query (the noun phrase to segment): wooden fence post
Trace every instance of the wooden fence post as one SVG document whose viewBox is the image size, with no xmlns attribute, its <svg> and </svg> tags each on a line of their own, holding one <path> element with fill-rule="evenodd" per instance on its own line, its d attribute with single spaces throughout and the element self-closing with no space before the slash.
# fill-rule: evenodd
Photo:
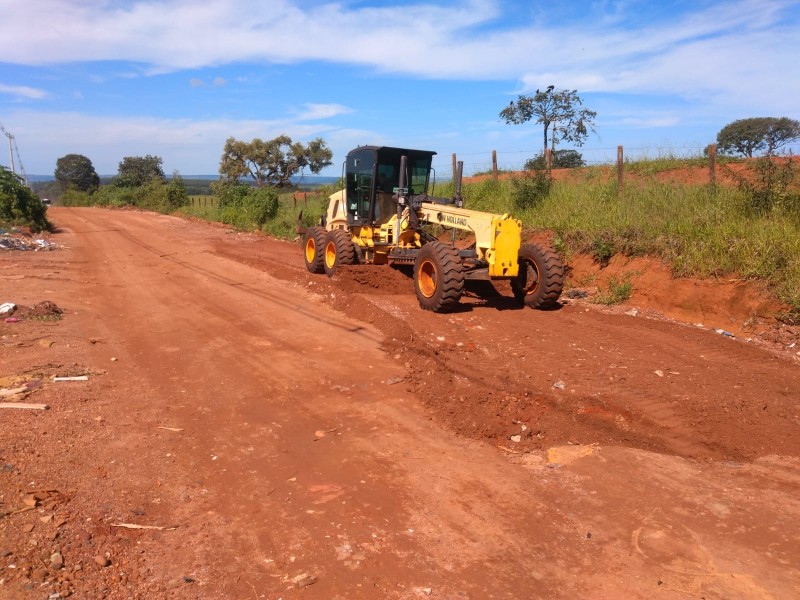
<svg viewBox="0 0 800 600">
<path fill-rule="evenodd" d="M 708 153 L 709 161 L 709 173 L 710 185 L 712 189 L 716 187 L 716 168 L 717 144 L 710 144 L 707 149 Z"/>
<path fill-rule="evenodd" d="M 455 182 L 457 175 L 457 158 L 456 153 L 452 153 L 452 174 L 453 182 Z"/>
<path fill-rule="evenodd" d="M 553 157 L 551 149 L 546 147 L 545 150 L 545 166 L 549 174 L 551 172 L 552 168 L 552 157 Z"/>
<path fill-rule="evenodd" d="M 498 175 L 497 157 L 496 150 L 492 150 L 492 168 L 493 176 L 496 178 Z"/>
<path fill-rule="evenodd" d="M 624 176 L 624 172 L 623 168 L 624 162 L 624 154 L 622 145 L 618 145 L 617 152 L 617 178 L 618 194 L 623 194 Z"/>
</svg>

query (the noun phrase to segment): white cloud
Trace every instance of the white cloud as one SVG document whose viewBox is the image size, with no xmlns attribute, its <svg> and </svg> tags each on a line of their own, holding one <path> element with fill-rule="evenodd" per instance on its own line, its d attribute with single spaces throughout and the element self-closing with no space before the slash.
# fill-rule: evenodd
<svg viewBox="0 0 800 600">
<path fill-rule="evenodd" d="M 282 134 L 289 135 L 294 141 L 306 141 L 323 135 L 330 148 L 343 156 L 352 146 L 379 138 L 375 132 L 337 128 L 321 124 L 310 124 L 291 119 L 261 120 L 198 120 L 139 117 L 125 118 L 96 116 L 74 113 L 18 111 L 9 115 L 7 126 L 14 123 L 14 133 L 22 155 L 37 157 L 32 161 L 25 160 L 28 173 L 45 174 L 54 171 L 56 159 L 69 153 L 83 154 L 91 159 L 98 173 L 111 175 L 117 171 L 118 163 L 126 156 L 158 155 L 163 158 L 166 171 L 178 170 L 186 174 L 212 174 L 216 172 L 225 141 L 229 137 L 246 140 L 255 138 L 270 139 Z"/>
<path fill-rule="evenodd" d="M 0 94 L 8 94 L 20 98 L 31 99 L 36 100 L 45 98 L 48 93 L 42 90 L 25 86 L 8 85 L 0 83 Z"/>
<path fill-rule="evenodd" d="M 427 78 L 520 79 L 523 93 L 550 84 L 585 92 L 670 93 L 746 106 L 752 99 L 752 88 L 762 89 L 763 105 L 777 112 L 792 112 L 800 90 L 800 78 L 786 76 L 796 70 L 797 26 L 781 26 L 785 13 L 797 4 L 791 0 L 743 0 L 713 3 L 688 15 L 638 28 L 625 28 L 625 14 L 637 7 L 621 1 L 605 7 L 606 19 L 589 19 L 553 27 L 535 22 L 498 25 L 504 4 L 496 0 L 463 0 L 456 5 L 414 4 L 368 7 L 341 2 L 321 3 L 311 7 L 296 0 L 272 0 L 268 11 L 259 0 L 234 0 L 199 3 L 187 0 L 133 1 L 123 5 L 102 0 L 0 0 L 0 55 L 6 63 L 26 65 L 57 64 L 74 61 L 128 61 L 142 66 L 128 75 L 141 76 L 248 61 L 286 63 L 314 60 L 367 66 L 383 72 Z M 43 91 L 19 87 L 16 94 L 39 99 Z M 31 36 L 30 24 L 40 22 L 45 15 L 52 26 L 39 29 Z M 212 86 L 224 85 L 223 79 L 214 79 Z"/>
<path fill-rule="evenodd" d="M 342 105 L 333 103 L 327 104 L 308 103 L 304 104 L 305 110 L 299 113 L 296 119 L 300 121 L 327 119 L 340 115 L 351 113 L 352 109 Z"/>
</svg>

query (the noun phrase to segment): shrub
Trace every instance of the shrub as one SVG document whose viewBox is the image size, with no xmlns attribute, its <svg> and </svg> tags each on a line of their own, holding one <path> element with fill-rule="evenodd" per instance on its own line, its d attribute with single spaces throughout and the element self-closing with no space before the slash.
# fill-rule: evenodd
<svg viewBox="0 0 800 600">
<path fill-rule="evenodd" d="M 575 150 L 571 149 L 564 149 L 552 151 L 552 168 L 575 168 L 585 166 L 585 162 L 582 157 L 582 154 Z M 532 158 L 527 160 L 524 166 L 524 170 L 539 170 L 547 168 L 545 156 L 541 153 Z"/>
<path fill-rule="evenodd" d="M 46 217 L 46 208 L 41 201 L 29 188 L 24 185 L 18 176 L 4 168 L 0 166 L 0 222 L 5 222 L 11 224 L 29 226 L 32 230 L 37 232 L 51 227 Z"/>
<path fill-rule="evenodd" d="M 513 191 L 513 199 L 515 208 L 522 210 L 526 210 L 534 207 L 538 205 L 549 195 L 552 183 L 552 180 L 546 171 L 538 170 L 532 173 L 525 173 L 520 176 L 511 179 Z"/>
<path fill-rule="evenodd" d="M 217 195 L 219 215 L 222 222 L 243 228 L 252 227 L 262 228 L 269 220 L 274 219 L 278 212 L 279 206 L 278 192 L 274 189 L 266 187 L 255 188 L 236 182 L 225 182 L 221 181 L 212 184 L 212 191 Z"/>
</svg>

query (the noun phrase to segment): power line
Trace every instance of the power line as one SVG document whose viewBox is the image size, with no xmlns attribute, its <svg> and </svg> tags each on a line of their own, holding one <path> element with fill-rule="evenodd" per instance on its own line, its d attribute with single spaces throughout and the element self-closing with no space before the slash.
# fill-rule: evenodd
<svg viewBox="0 0 800 600">
<path fill-rule="evenodd" d="M 21 160 L 16 142 L 15 136 L 6 130 L 4 126 L 0 122 L 0 131 L 8 138 L 9 150 L 9 154 L 12 173 L 16 174 L 16 171 L 14 157 L 16 153 L 17 162 L 25 184 L 28 187 L 28 178 Z"/>
</svg>

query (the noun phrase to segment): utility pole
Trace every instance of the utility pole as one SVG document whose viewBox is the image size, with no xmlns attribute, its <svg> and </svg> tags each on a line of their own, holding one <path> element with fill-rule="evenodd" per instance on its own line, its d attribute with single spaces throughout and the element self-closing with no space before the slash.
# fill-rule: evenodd
<svg viewBox="0 0 800 600">
<path fill-rule="evenodd" d="M 28 186 L 28 182 L 27 175 L 20 159 L 18 148 L 16 144 L 14 135 L 7 131 L 4 126 L 0 122 L 0 130 L 8 139 L 10 163 L 12 173 L 16 174 L 16 168 L 14 158 L 15 151 L 19 164 L 19 166 L 25 185 Z"/>
<path fill-rule="evenodd" d="M 11 169 L 12 173 L 15 173 L 15 168 L 13 152 L 13 144 L 14 136 L 10 133 L 3 127 L 2 123 L 0 123 L 0 131 L 8 138 L 9 152 L 10 161 Z"/>
</svg>

